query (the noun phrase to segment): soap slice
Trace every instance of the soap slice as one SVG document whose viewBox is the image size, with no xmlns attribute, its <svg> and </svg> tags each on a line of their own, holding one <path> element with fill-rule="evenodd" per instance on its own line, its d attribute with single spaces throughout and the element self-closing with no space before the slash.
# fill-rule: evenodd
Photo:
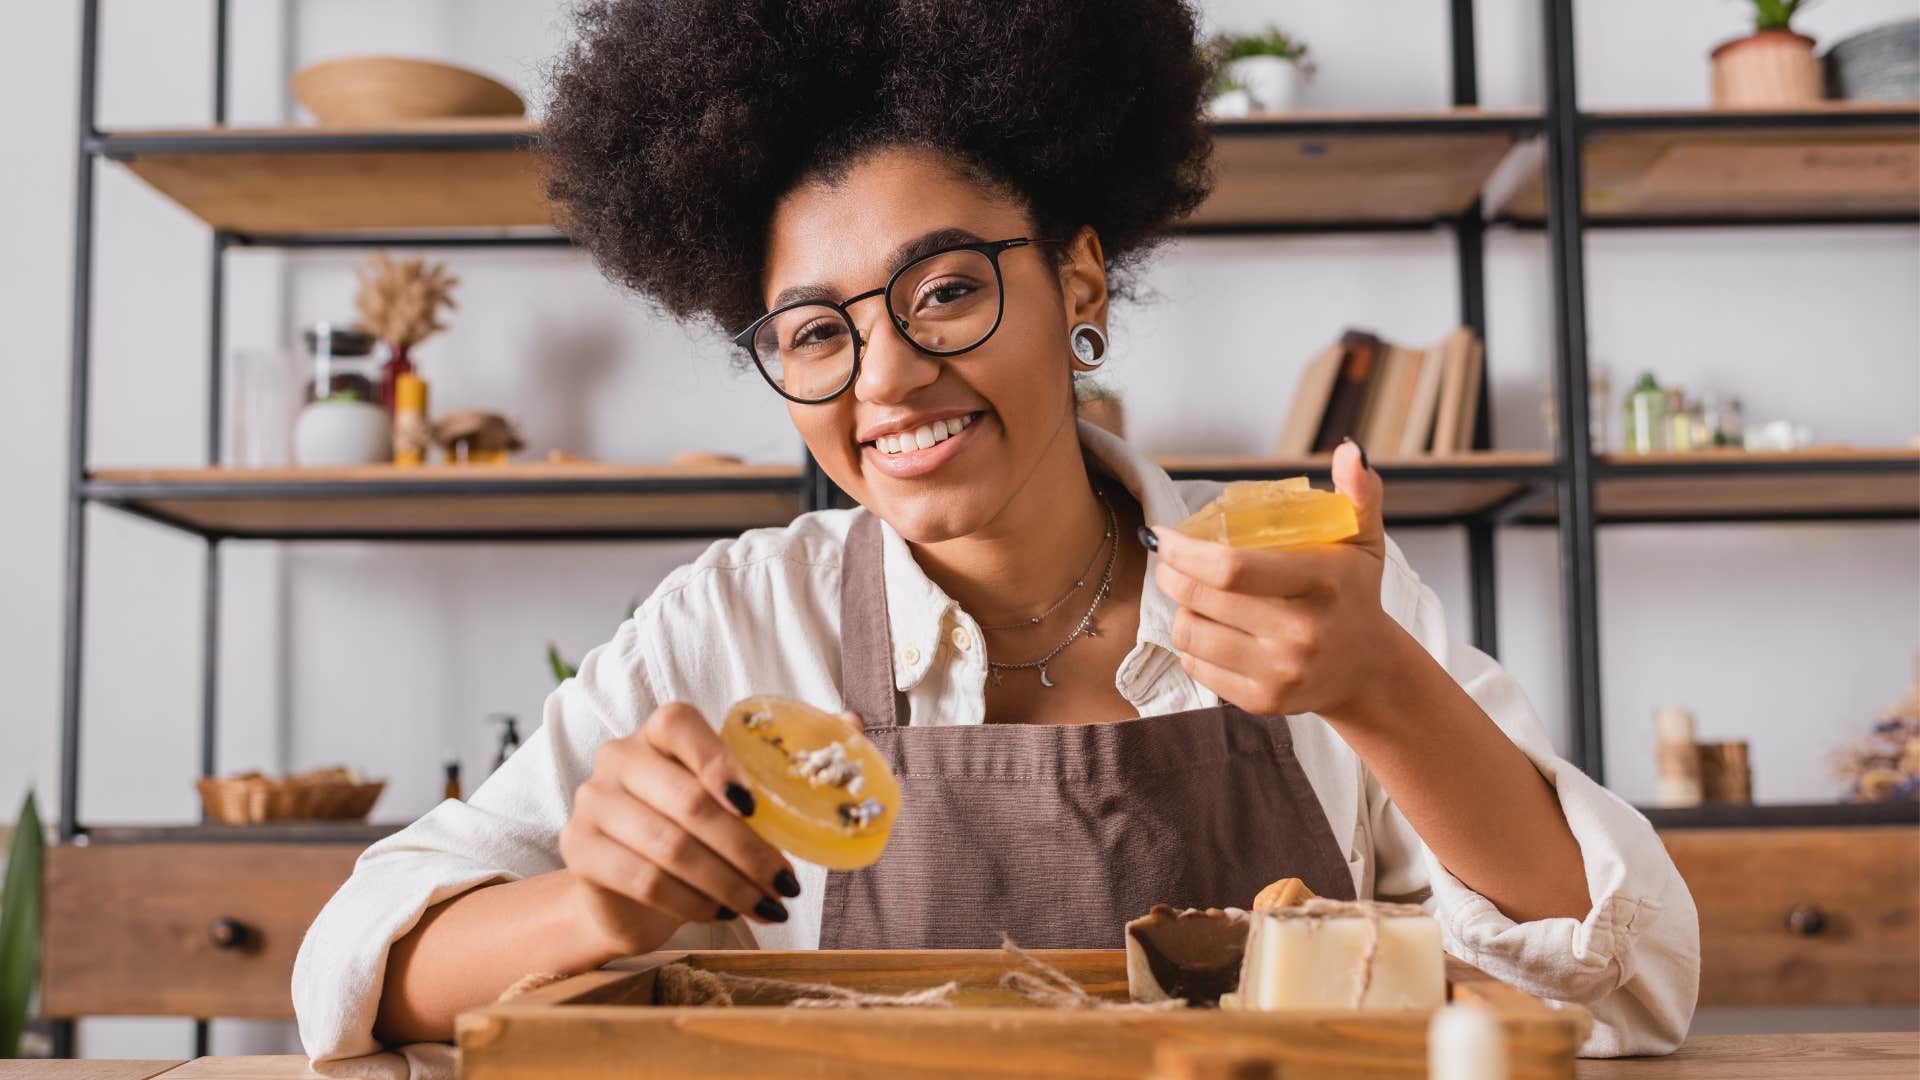
<svg viewBox="0 0 1920 1080">
<path fill-rule="evenodd" d="M 839 716 L 777 697 L 756 696 L 735 703 L 721 724 L 721 735 L 755 798 L 755 812 L 745 819 L 750 828 L 773 845 L 802 859 L 830 869 L 853 870 L 875 863 L 886 845 L 901 802 L 898 782 L 887 763 L 872 743 Z"/>
<path fill-rule="evenodd" d="M 1228 483 L 1222 493 L 1177 526 L 1186 535 L 1238 548 L 1269 548 L 1337 542 L 1358 534 L 1358 520 L 1351 501 L 1343 494 L 1312 489 L 1304 476 L 1281 480 Z"/>
<path fill-rule="evenodd" d="M 1261 890 L 1254 899 L 1252 910 L 1256 912 L 1272 910 L 1276 908 L 1296 906 L 1318 898 L 1301 879 L 1292 877 L 1276 880 Z"/>
<path fill-rule="evenodd" d="M 1162 903 L 1126 925 L 1125 941 L 1130 999 L 1144 1004 L 1179 999 L 1194 1007 L 1217 1004 L 1221 995 L 1237 986 L 1248 933 L 1248 915 L 1239 909 L 1176 909 Z"/>
<path fill-rule="evenodd" d="M 1416 906 L 1365 901 L 1318 900 L 1251 914 L 1245 957 L 1233 1006 L 1244 1009 L 1374 1010 L 1439 1008 L 1446 1000 L 1444 957 L 1438 923 Z"/>
</svg>

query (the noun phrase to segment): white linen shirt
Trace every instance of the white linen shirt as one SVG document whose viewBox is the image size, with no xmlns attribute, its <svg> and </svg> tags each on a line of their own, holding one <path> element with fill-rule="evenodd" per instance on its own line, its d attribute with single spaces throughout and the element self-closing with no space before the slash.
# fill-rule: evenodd
<svg viewBox="0 0 1920 1080">
<path fill-rule="evenodd" d="M 405 829 L 370 846 L 308 931 L 294 967 L 293 994 L 302 1040 L 317 1069 L 336 1075 L 383 1077 L 449 1075 L 453 1051 L 427 1043 L 383 1055 L 372 1034 L 390 944 L 412 929 L 426 908 L 484 883 L 513 880 L 561 869 L 556 840 L 601 742 L 630 734 L 661 703 L 687 701 L 716 723 L 734 701 L 753 694 L 783 695 L 822 707 L 841 708 L 839 601 L 843 544 L 855 511 L 828 509 L 713 544 L 698 560 L 674 570 L 616 633 L 546 700 L 542 727 L 465 802 L 448 799 Z M 1441 867 L 1363 763 L 1326 722 L 1311 714 L 1289 717 L 1296 754 L 1346 855 L 1358 896 L 1418 897 L 1439 921 L 1448 952 L 1531 994 L 1586 1006 L 1596 1023 L 1580 1052 L 1588 1056 L 1665 1053 L 1683 1041 L 1695 1006 L 1699 964 L 1697 913 L 1688 891 L 1647 819 L 1557 755 L 1516 681 L 1490 657 L 1448 635 L 1439 601 L 1389 540 L 1381 603 L 1452 675 L 1552 784 L 1583 859 L 1592 908 L 1582 919 L 1552 918 L 1517 924 Z M 907 694 L 913 725 L 982 724 L 987 669 L 978 624 L 921 571 L 902 536 L 883 524 L 883 564 L 896 686 Z M 1151 557 L 1140 603 L 1137 642 L 1116 672 L 1116 688 L 1144 717 L 1216 705 L 1220 698 L 1185 674 L 1168 639 L 1175 605 L 1154 586 Z M 1173 525 L 1219 493 L 1214 481 L 1176 481 L 1121 440 L 1082 421 L 1079 436 L 1090 456 L 1138 497 L 1148 524 Z M 802 893 L 786 903 L 792 917 L 783 924 L 687 924 L 666 947 L 818 948 L 826 871 L 795 858 Z"/>
</svg>

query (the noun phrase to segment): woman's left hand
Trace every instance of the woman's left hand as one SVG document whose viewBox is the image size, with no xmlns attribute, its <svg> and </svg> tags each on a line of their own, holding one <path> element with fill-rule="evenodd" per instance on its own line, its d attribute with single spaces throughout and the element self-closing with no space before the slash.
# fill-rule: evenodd
<svg viewBox="0 0 1920 1080">
<path fill-rule="evenodd" d="M 1188 537 L 1172 527 L 1155 528 L 1159 559 L 1154 582 L 1179 607 L 1171 626 L 1171 640 L 1188 675 L 1229 701 L 1258 716 L 1313 713 L 1340 720 L 1364 709 L 1363 698 L 1384 661 L 1406 635 L 1380 605 L 1385 543 L 1381 512 L 1383 489 L 1380 477 L 1367 466 L 1358 445 L 1348 441 L 1335 450 L 1331 468 L 1336 490 L 1353 500 L 1360 532 L 1340 543 L 1271 550 L 1237 549 Z"/>
</svg>

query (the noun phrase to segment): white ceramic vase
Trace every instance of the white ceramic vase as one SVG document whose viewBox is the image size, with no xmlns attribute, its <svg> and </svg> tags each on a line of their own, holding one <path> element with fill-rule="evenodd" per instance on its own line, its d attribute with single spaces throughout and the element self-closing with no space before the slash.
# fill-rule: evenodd
<svg viewBox="0 0 1920 1080">
<path fill-rule="evenodd" d="M 352 399 L 314 401 L 304 407 L 295 426 L 294 451 L 296 464 L 303 467 L 346 467 L 383 463 L 390 460 L 392 440 L 391 418 L 379 405 Z"/>
<path fill-rule="evenodd" d="M 1252 56 L 1231 61 L 1225 66 L 1228 78 L 1246 90 L 1254 109 L 1263 112 L 1285 112 L 1293 110 L 1298 102 L 1301 78 L 1301 67 L 1294 61 L 1275 56 Z"/>
</svg>

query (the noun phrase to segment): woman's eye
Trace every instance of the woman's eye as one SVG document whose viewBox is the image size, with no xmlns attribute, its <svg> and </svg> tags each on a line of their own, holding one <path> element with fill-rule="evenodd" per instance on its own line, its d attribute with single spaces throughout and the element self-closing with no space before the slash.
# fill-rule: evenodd
<svg viewBox="0 0 1920 1080">
<path fill-rule="evenodd" d="M 919 307 L 923 309 L 956 303 L 974 292 L 978 288 L 973 282 L 962 280 L 950 280 L 931 285 L 922 290 Z"/>
<path fill-rule="evenodd" d="M 821 319 L 808 324 L 793 334 L 789 347 L 796 349 L 821 345 L 827 343 L 844 331 L 844 327 L 836 324 L 835 320 Z"/>
</svg>

